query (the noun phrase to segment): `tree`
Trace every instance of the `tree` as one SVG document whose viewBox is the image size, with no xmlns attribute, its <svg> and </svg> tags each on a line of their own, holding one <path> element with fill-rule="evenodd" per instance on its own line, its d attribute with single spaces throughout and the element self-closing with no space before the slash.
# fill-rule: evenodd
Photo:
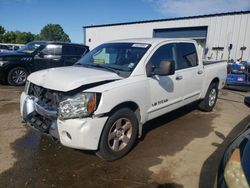
<svg viewBox="0 0 250 188">
<path fill-rule="evenodd" d="M 66 42 L 70 42 L 70 38 L 69 37 L 64 31 L 62 27 L 58 24 L 46 24 L 48 25 L 44 26 L 40 33 L 39 38 L 41 40 L 58 41 Z"/>
<path fill-rule="evenodd" d="M 16 39 L 17 35 L 16 32 L 12 31 L 9 31 L 7 32 L 3 35 L 2 42 L 7 43 L 16 43 Z"/>
<path fill-rule="evenodd" d="M 0 35 L 3 35 L 5 32 L 5 28 L 4 27 L 0 25 Z"/>
<path fill-rule="evenodd" d="M 20 44 L 24 44 L 32 41 L 35 40 L 36 37 L 37 36 L 29 32 L 20 32 L 18 33 L 17 34 L 16 39 L 16 43 Z"/>
<path fill-rule="evenodd" d="M 7 32 L 3 35 L 2 35 L 0 39 L 2 41 L 0 42 L 8 43 L 12 43 L 25 44 L 31 41 L 35 40 L 36 36 L 36 35 L 29 32 L 12 31 L 9 31 Z"/>
<path fill-rule="evenodd" d="M 4 41 L 3 40 L 3 36 L 4 38 L 3 34 L 5 33 L 5 31 L 4 27 L 0 25 L 0 42 Z"/>
</svg>

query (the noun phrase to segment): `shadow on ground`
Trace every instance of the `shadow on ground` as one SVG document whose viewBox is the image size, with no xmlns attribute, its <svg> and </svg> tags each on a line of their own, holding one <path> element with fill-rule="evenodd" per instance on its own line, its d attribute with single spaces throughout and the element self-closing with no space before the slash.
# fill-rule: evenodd
<svg viewBox="0 0 250 188">
<path fill-rule="evenodd" d="M 227 147 L 236 136 L 238 135 L 249 125 L 250 121 L 250 115 L 246 117 L 236 125 L 228 135 L 226 138 L 222 133 L 215 131 L 215 133 L 218 137 L 222 139 L 224 141 L 220 144 L 216 143 L 211 144 L 217 147 L 218 147 L 215 152 L 211 154 L 203 164 L 202 166 L 199 183 L 199 187 L 202 188 L 209 188 L 213 187 L 214 183 L 215 183 L 216 175 L 220 162 L 225 151 Z"/>
<path fill-rule="evenodd" d="M 162 116 L 147 123 L 144 128 L 142 141 L 137 143 L 135 147 L 128 155 L 121 159 L 113 162 L 106 162 L 93 155 L 93 152 L 82 152 L 68 148 L 53 142 L 45 136 L 41 136 L 36 131 L 31 130 L 23 137 L 17 140 L 11 145 L 15 152 L 14 156 L 17 160 L 11 168 L 0 175 L 0 187 L 92 187 L 147 187 L 170 188 L 180 188 L 184 187 L 177 182 L 173 182 L 170 178 L 164 177 L 167 184 L 159 184 L 150 178 L 152 174 L 148 169 L 152 166 L 157 165 L 161 163 L 160 155 L 172 155 L 181 150 L 195 138 L 202 138 L 207 136 L 213 131 L 212 120 L 220 113 L 209 113 L 205 114 L 195 110 L 196 105 L 189 105 L 178 110 Z M 167 176 L 167 174 L 159 174 L 160 176 Z M 221 111 L 218 107 L 216 110 Z"/>
</svg>

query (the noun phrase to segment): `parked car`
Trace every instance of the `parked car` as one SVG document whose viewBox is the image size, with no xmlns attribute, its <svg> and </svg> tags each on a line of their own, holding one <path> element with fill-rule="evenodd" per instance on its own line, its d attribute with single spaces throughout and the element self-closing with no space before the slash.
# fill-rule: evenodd
<svg viewBox="0 0 250 188">
<path fill-rule="evenodd" d="M 95 150 L 98 155 L 106 160 L 115 160 L 125 156 L 133 146 L 137 137 L 141 137 L 143 124 L 150 120 L 195 101 L 199 101 L 199 109 L 209 112 L 214 108 L 217 98 L 218 90 L 224 86 L 226 79 L 226 62 L 204 64 L 197 52 L 197 43 L 191 40 L 158 39 L 135 39 L 123 40 L 102 44 L 90 52 L 78 61 L 75 66 L 44 70 L 31 74 L 28 78 L 25 90 L 21 96 L 21 113 L 23 118 L 28 125 L 44 133 L 51 135 L 56 138 L 64 145 L 73 148 L 88 150 Z"/>
<path fill-rule="evenodd" d="M 57 42 L 39 41 L 31 42 L 26 45 L 20 49 L 14 52 L 8 52 L 0 54 L 0 81 L 5 82 L 7 81 L 10 85 L 24 85 L 26 81 L 28 75 L 33 72 L 44 69 L 55 67 L 68 66 L 72 65 L 80 59 L 84 55 L 89 51 L 88 47 L 83 45 L 70 43 Z"/>
<path fill-rule="evenodd" d="M 4 43 L 0 43 L 0 52 L 6 52 L 15 51 L 19 49 L 25 45 L 19 44 L 12 44 Z"/>
<path fill-rule="evenodd" d="M 227 148 L 224 154 L 218 171 L 216 187 L 219 188 L 249 188 L 250 186 L 250 124 L 249 124 L 244 131 L 231 142 Z M 249 97 L 245 97 L 244 103 L 250 108 L 250 95 Z"/>
<path fill-rule="evenodd" d="M 7 52 L 11 51 L 8 45 L 6 45 L 0 44 L 0 52 Z"/>
</svg>

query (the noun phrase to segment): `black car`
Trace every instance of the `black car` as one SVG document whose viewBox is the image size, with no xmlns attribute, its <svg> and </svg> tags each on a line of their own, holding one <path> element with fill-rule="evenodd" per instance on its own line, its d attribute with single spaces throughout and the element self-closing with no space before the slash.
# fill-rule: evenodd
<svg viewBox="0 0 250 188">
<path fill-rule="evenodd" d="M 34 41 L 36 42 L 31 42 L 26 45 L 20 49 L 14 52 L 4 52 L 0 53 L 0 81 L 7 82 L 11 85 L 24 85 L 26 81 L 28 75 L 33 72 L 40 70 L 54 67 L 69 66 L 73 65 L 78 60 L 89 51 L 88 47 L 84 45 L 69 43 L 60 42 L 38 41 Z"/>
<path fill-rule="evenodd" d="M 6 45 L 0 44 L 0 52 L 2 52 L 11 51 L 11 50 L 8 45 Z"/>
<path fill-rule="evenodd" d="M 250 122 L 245 129 L 245 130 L 230 143 L 225 152 L 221 161 L 220 166 L 218 170 L 217 177 L 217 183 L 216 187 L 219 188 L 246 188 L 250 187 Z M 249 107 L 250 107 L 250 97 L 245 97 L 244 103 Z"/>
</svg>

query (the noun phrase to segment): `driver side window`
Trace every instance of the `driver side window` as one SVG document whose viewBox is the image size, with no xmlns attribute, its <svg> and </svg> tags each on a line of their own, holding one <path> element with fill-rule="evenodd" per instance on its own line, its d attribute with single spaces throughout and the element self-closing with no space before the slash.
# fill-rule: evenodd
<svg viewBox="0 0 250 188">
<path fill-rule="evenodd" d="M 155 51 L 151 58 L 149 62 L 156 68 L 159 68 L 161 60 L 162 61 L 167 61 L 165 60 L 174 61 L 176 62 L 176 54 L 175 50 L 176 44 L 172 43 L 171 44 L 167 44 L 160 47 Z"/>
</svg>

